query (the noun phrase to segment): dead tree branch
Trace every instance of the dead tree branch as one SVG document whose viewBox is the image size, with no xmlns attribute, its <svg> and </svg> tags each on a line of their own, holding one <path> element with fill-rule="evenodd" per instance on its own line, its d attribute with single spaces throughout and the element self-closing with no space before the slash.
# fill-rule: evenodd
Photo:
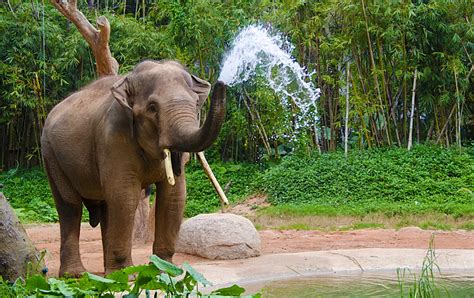
<svg viewBox="0 0 474 298">
<path fill-rule="evenodd" d="M 99 77 L 110 75 L 114 75 L 118 74 L 119 64 L 112 55 L 109 47 L 110 31 L 110 25 L 108 20 L 105 16 L 101 16 L 96 20 L 98 29 L 97 29 L 89 22 L 82 12 L 77 9 L 77 0 L 51 0 L 51 2 L 56 9 L 74 24 L 91 48 L 96 61 L 96 69 Z"/>
</svg>

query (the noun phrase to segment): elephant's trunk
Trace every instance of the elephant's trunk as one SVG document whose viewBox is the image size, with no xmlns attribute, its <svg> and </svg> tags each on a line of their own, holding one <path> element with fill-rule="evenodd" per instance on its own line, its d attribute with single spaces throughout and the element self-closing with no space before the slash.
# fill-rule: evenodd
<svg viewBox="0 0 474 298">
<path fill-rule="evenodd" d="M 171 147 L 171 151 L 192 152 L 200 152 L 211 146 L 217 137 L 225 117 L 226 107 L 226 86 L 223 82 L 219 81 L 214 85 L 214 89 L 212 93 L 210 110 L 205 122 L 201 128 L 194 126 L 186 126 L 184 127 L 174 134 Z"/>
</svg>

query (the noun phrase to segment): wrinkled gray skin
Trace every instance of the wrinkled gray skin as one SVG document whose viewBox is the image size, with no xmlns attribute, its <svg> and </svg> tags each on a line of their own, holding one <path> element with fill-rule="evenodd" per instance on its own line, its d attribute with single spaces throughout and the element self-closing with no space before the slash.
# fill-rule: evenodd
<svg viewBox="0 0 474 298">
<path fill-rule="evenodd" d="M 171 260 L 182 219 L 186 193 L 183 152 L 199 152 L 210 146 L 217 136 L 225 115 L 225 85 L 218 81 L 214 87 L 209 114 L 203 126 L 199 127 L 198 114 L 211 89 L 210 84 L 190 74 L 179 63 L 172 61 L 144 61 L 136 66 L 132 72 L 125 76 L 111 76 L 102 78 L 73 94 L 57 105 L 49 114 L 45 124 L 41 140 L 44 162 L 59 216 L 61 238 L 60 261 L 60 275 L 68 274 L 77 275 L 85 271 L 79 252 L 79 238 L 83 203 L 89 211 L 91 225 L 95 226 L 100 222 L 104 255 L 104 264 L 106 273 L 132 264 L 131 251 L 132 234 L 135 211 L 140 198 L 141 189 L 155 182 L 157 189 L 157 202 L 153 253 L 166 260 Z M 162 151 L 166 148 L 171 150 L 176 183 L 172 187 L 166 180 Z"/>
</svg>

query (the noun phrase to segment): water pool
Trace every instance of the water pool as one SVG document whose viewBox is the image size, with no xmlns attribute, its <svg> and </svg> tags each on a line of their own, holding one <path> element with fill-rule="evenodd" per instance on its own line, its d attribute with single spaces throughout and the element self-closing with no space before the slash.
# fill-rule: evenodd
<svg viewBox="0 0 474 298">
<path fill-rule="evenodd" d="M 400 293 L 400 289 L 396 274 L 378 273 L 344 274 L 336 273 L 335 274 L 286 280 L 274 281 L 258 285 L 244 286 L 249 291 L 246 293 L 260 291 L 264 297 L 401 297 Z M 474 297 L 474 274 L 439 274 L 435 276 L 435 282 L 437 290 L 437 297 Z M 407 295 L 409 287 L 413 285 L 414 278 L 406 272 L 405 281 L 403 284 L 404 292 Z"/>
</svg>

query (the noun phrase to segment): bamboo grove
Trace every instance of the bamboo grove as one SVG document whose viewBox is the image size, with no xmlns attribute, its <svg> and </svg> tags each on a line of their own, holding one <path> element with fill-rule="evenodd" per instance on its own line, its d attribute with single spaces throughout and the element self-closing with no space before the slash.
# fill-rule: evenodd
<svg viewBox="0 0 474 298">
<path fill-rule="evenodd" d="M 253 80 L 229 90 L 227 120 L 217 142 L 209 154 L 215 158 L 252 161 L 275 159 L 294 150 L 304 152 L 312 150 L 329 151 L 344 147 L 345 141 L 351 150 L 390 146 L 408 147 L 413 143 L 433 143 L 442 146 L 462 146 L 472 144 L 474 124 L 473 72 L 474 44 L 473 7 L 470 0 L 407 1 L 401 0 L 286 1 L 282 0 L 127 0 L 79 1 L 80 9 L 92 20 L 103 14 L 110 20 L 112 29 L 110 47 L 121 66 L 120 72 L 126 72 L 143 59 L 176 59 L 189 67 L 191 71 L 212 82 L 218 77 L 222 57 L 238 30 L 248 24 L 259 23 L 283 33 L 295 46 L 294 55 L 299 63 L 315 73 L 314 82 L 322 90 L 318 105 L 319 120 L 293 139 L 295 104 L 280 105 L 280 97 L 267 87 L 262 77 L 257 75 Z M 0 101 L 1 169 L 40 164 L 39 136 L 47 113 L 59 100 L 96 78 L 93 57 L 90 50 L 73 25 L 60 15 L 48 1 L 0 0 Z"/>
</svg>

